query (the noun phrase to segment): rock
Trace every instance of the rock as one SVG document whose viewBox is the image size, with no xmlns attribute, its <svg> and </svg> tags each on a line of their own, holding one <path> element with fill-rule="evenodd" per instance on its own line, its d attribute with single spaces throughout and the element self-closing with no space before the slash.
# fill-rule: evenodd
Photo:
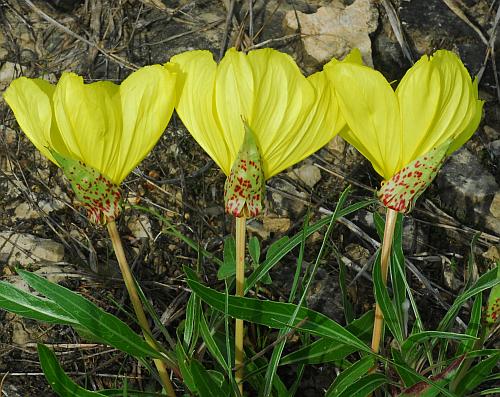
<svg viewBox="0 0 500 397">
<path fill-rule="evenodd" d="M 500 260 L 500 244 L 499 246 L 495 246 L 493 245 L 489 247 L 487 251 L 482 254 L 483 257 L 492 261 L 495 262 Z"/>
<path fill-rule="evenodd" d="M 461 221 L 467 223 L 472 223 L 495 233 L 500 233 L 499 200 L 500 189 L 494 177 L 483 167 L 475 156 L 464 147 L 450 157 L 440 171 L 436 180 L 441 200 L 445 208 L 450 211 Z"/>
<path fill-rule="evenodd" d="M 22 220 L 32 219 L 36 219 L 40 217 L 40 212 L 36 209 L 32 207 L 32 205 L 26 202 L 22 202 L 22 203 L 18 205 L 15 209 L 14 213 L 13 220 L 17 220 L 24 219 Z"/>
<path fill-rule="evenodd" d="M 0 91 L 6 89 L 14 79 L 22 75 L 26 68 L 21 66 L 18 64 L 10 62 L 5 62 L 0 68 Z"/>
<path fill-rule="evenodd" d="M 408 216 L 403 218 L 403 251 L 408 254 L 412 254 L 425 249 L 428 242 L 428 232 L 427 227 L 417 222 L 412 217 Z M 361 227 L 364 230 L 368 232 L 371 237 L 380 242 L 380 240 L 376 232 L 375 225 L 373 219 L 373 213 L 363 209 L 356 212 L 352 220 L 356 225 Z"/>
<path fill-rule="evenodd" d="M 263 218 L 263 225 L 265 230 L 271 233 L 278 233 L 285 234 L 290 228 L 291 222 L 289 218 L 284 218 L 267 216 Z"/>
<path fill-rule="evenodd" d="M 24 266 L 40 261 L 57 262 L 62 261 L 64 254 L 64 245 L 51 240 L 42 238 L 29 234 L 25 234 L 9 232 L 0 232 L 0 256 L 1 260 L 11 265 L 17 264 Z"/>
<path fill-rule="evenodd" d="M 145 214 L 142 214 L 138 216 L 132 216 L 128 222 L 128 227 L 132 234 L 136 239 L 142 239 L 144 238 L 153 240 L 152 227 L 151 223 L 149 219 Z"/>
<path fill-rule="evenodd" d="M 270 236 L 270 232 L 264 228 L 263 223 L 254 218 L 247 223 L 247 230 L 249 234 L 253 234 L 258 236 L 263 240 L 268 240 Z"/>
<path fill-rule="evenodd" d="M 377 30 L 378 18 L 378 11 L 371 0 L 356 0 L 350 5 L 345 8 L 340 1 L 336 0 L 330 4 L 319 8 L 314 14 L 305 14 L 301 12 L 290 11 L 286 13 L 284 21 L 285 27 L 290 30 L 297 31 L 299 22 L 302 35 L 302 42 L 305 55 L 315 63 L 324 64 L 332 58 L 340 59 L 346 56 L 352 48 L 359 48 L 362 54 L 364 63 L 373 67 L 371 44 L 369 34 Z"/>
<path fill-rule="evenodd" d="M 288 175 L 293 179 L 298 179 L 305 184 L 311 188 L 313 188 L 321 179 L 321 173 L 318 167 L 311 164 L 305 164 L 300 167 L 289 172 Z"/>
<path fill-rule="evenodd" d="M 357 244 L 351 243 L 352 244 L 348 244 L 345 248 L 346 256 L 352 260 L 358 263 L 362 266 L 364 266 L 367 262 L 370 257 L 370 251 L 362 246 Z"/>
<path fill-rule="evenodd" d="M 496 140 L 491 142 L 488 146 L 488 148 L 490 152 L 493 159 L 493 161 L 497 168 L 500 169 L 500 138 Z"/>
<path fill-rule="evenodd" d="M 269 189 L 268 197 L 270 202 L 269 208 L 276 214 L 280 216 L 291 217 L 297 219 L 301 217 L 305 210 L 305 204 L 302 200 L 308 201 L 308 194 L 305 192 L 299 192 L 293 184 L 280 178 L 275 178 L 270 183 L 271 186 L 276 189 L 285 193 L 281 194 L 280 192 Z"/>
<path fill-rule="evenodd" d="M 491 203 L 490 208 L 490 212 L 495 218 L 500 219 L 500 192 L 497 192 L 494 197 Z"/>
</svg>

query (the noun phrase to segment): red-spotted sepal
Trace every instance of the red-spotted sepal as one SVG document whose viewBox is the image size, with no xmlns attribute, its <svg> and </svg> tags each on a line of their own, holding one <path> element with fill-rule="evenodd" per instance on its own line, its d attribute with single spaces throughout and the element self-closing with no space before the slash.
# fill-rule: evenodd
<svg viewBox="0 0 500 397">
<path fill-rule="evenodd" d="M 265 188 L 265 180 L 262 168 L 261 157 L 252 131 L 245 121 L 245 134 L 244 141 L 240 149 L 237 157 L 226 180 L 224 190 L 224 199 L 226 212 L 236 217 L 255 217 L 262 211 Z"/>
<path fill-rule="evenodd" d="M 393 176 L 390 180 L 383 182 L 381 187 L 377 193 L 378 198 L 385 206 L 398 212 L 406 213 L 411 211 L 414 206 L 417 199 L 422 194 L 435 178 L 445 159 L 450 142 L 447 142 L 433 149 L 429 152 L 419 157 L 407 165 Z"/>
<path fill-rule="evenodd" d="M 66 157 L 52 150 L 51 153 L 59 165 L 70 182 L 79 202 L 87 211 L 87 215 L 90 221 L 96 224 L 104 224 L 117 218 L 121 211 L 121 193 L 119 187 L 99 172 L 81 161 Z"/>
</svg>

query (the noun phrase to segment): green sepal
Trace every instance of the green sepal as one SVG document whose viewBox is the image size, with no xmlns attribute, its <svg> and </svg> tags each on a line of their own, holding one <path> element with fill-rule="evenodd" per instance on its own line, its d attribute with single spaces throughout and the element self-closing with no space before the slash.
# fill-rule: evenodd
<svg viewBox="0 0 500 397">
<path fill-rule="evenodd" d="M 499 320 L 500 316 L 500 282 L 491 289 L 485 310 L 485 314 L 484 317 L 487 324 L 491 326 L 495 324 Z M 497 280 L 500 280 L 500 266 L 497 266 Z"/>
<path fill-rule="evenodd" d="M 234 162 L 229 175 L 226 180 L 224 190 L 224 199 L 226 212 L 236 217 L 255 217 L 262 211 L 265 188 L 265 179 L 262 167 L 261 158 L 253 133 L 246 121 L 244 121 L 245 133 L 244 141 Z"/>
<path fill-rule="evenodd" d="M 401 213 L 407 213 L 412 210 L 418 197 L 423 193 L 432 182 L 446 159 L 447 151 L 451 143 L 450 139 L 443 144 L 434 148 L 427 153 L 417 158 L 395 174 L 391 179 L 382 183 L 382 186 L 376 194 L 384 206 Z"/>
<path fill-rule="evenodd" d="M 96 224 L 104 224 L 115 219 L 121 213 L 121 193 L 118 185 L 115 184 L 100 172 L 81 161 L 66 157 L 55 151 L 49 148 L 50 152 L 59 165 L 70 182 L 78 200 L 87 211 L 87 215 L 90 221 Z"/>
</svg>

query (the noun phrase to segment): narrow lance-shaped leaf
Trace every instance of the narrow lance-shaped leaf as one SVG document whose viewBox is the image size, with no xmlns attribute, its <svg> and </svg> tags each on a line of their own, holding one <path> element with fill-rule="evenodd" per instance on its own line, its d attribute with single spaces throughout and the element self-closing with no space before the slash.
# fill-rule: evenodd
<svg viewBox="0 0 500 397">
<path fill-rule="evenodd" d="M 27 272 L 22 270 L 18 270 L 19 275 L 32 287 L 53 301 L 79 324 L 79 328 L 82 328 L 89 333 L 96 336 L 99 340 L 136 357 L 160 357 L 160 354 L 150 346 L 126 324 L 118 318 L 106 312 L 88 300 L 64 287 L 60 286 L 45 279 L 33 273 Z"/>
<path fill-rule="evenodd" d="M 97 392 L 92 392 L 81 387 L 69 378 L 60 365 L 54 353 L 49 348 L 42 344 L 38 344 L 37 348 L 42 369 L 47 380 L 52 388 L 59 396 L 64 397 L 70 396 L 77 397 L 94 397 L 105 396 Z"/>
<path fill-rule="evenodd" d="M 228 296 L 228 314 L 233 317 L 279 329 L 287 327 L 288 321 L 296 309 L 296 305 L 288 303 L 282 303 L 249 298 Z M 298 312 L 293 326 L 300 324 L 300 330 L 322 336 L 328 337 L 351 346 L 355 347 L 359 350 L 371 353 L 369 347 L 358 338 L 334 321 L 322 314 L 306 308 L 301 308 Z M 217 310 L 224 312 L 226 307 L 226 295 L 204 286 L 195 280 L 195 275 L 191 269 L 185 267 L 184 270 L 188 276 L 187 282 L 192 291 L 198 295 L 205 302 Z"/>
</svg>

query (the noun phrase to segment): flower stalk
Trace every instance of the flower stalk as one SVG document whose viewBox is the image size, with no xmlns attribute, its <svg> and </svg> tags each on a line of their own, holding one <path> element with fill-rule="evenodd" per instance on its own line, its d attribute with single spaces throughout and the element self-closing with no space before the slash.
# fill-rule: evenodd
<svg viewBox="0 0 500 397">
<path fill-rule="evenodd" d="M 390 264 L 390 258 L 393 238 L 398 212 L 387 207 L 386 220 L 383 241 L 381 251 L 381 268 L 382 280 L 385 286 L 387 284 L 387 280 Z M 380 344 L 383 326 L 383 315 L 379 304 L 376 301 L 376 305 L 374 323 L 371 347 L 374 353 L 378 353 L 380 348 Z"/>
<path fill-rule="evenodd" d="M 131 271 L 127 261 L 115 221 L 108 221 L 107 227 L 119 265 L 130 299 L 139 323 L 143 331 L 144 337 L 149 345 L 156 349 L 157 347 L 156 343 L 152 336 L 151 330 L 139 297 Z M 169 397 L 175 397 L 176 395 L 164 362 L 159 359 L 153 359 L 154 362 L 159 374 L 163 386 Z"/>
<path fill-rule="evenodd" d="M 245 271 L 245 262 L 246 222 L 246 217 L 236 217 L 236 296 L 243 297 L 244 293 Z M 243 395 L 243 386 L 244 368 L 243 364 L 244 358 L 244 325 L 242 319 L 236 319 L 235 326 L 235 365 L 236 369 L 235 378 L 237 384 L 241 395 Z"/>
</svg>

